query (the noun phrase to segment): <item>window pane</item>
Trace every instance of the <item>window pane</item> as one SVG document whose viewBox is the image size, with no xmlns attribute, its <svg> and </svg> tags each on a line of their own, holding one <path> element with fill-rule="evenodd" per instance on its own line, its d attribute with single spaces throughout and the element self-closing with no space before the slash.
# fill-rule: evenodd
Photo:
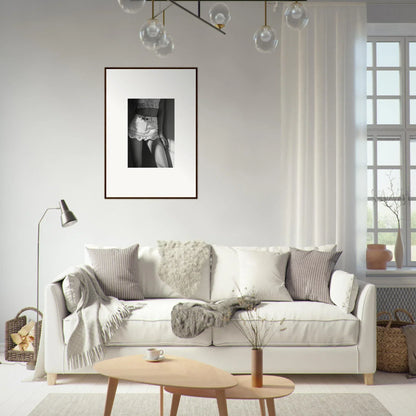
<svg viewBox="0 0 416 416">
<path fill-rule="evenodd" d="M 384 202 L 378 202 L 378 228 L 391 229 L 397 229 L 398 225 L 397 219 L 396 218 L 392 211 L 388 208 L 386 206 Z M 388 201 L 389 204 L 395 201 Z"/>
<path fill-rule="evenodd" d="M 416 42 L 410 42 L 409 45 L 409 65 L 413 67 L 416 67 Z M 367 45 L 367 49 L 368 51 L 368 47 Z M 368 55 L 367 56 L 368 58 Z"/>
<path fill-rule="evenodd" d="M 373 66 L 373 61 L 372 46 L 372 42 L 367 42 L 367 67 L 369 67 Z"/>
<path fill-rule="evenodd" d="M 410 161 L 411 165 L 416 165 L 416 139 L 415 137 L 411 137 L 410 140 Z"/>
<path fill-rule="evenodd" d="M 373 100 L 371 99 L 367 99 L 367 124 L 372 125 L 370 124 L 374 124 L 373 109 Z"/>
<path fill-rule="evenodd" d="M 368 166 L 372 166 L 374 164 L 373 149 L 373 140 L 368 140 L 367 143 L 367 164 Z M 416 139 L 415 141 L 415 146 L 416 144 Z"/>
<path fill-rule="evenodd" d="M 373 95 L 373 72 L 371 71 L 367 71 L 367 95 Z"/>
<path fill-rule="evenodd" d="M 400 186 L 400 169 L 379 169 L 377 176 L 378 183 L 377 184 L 377 193 L 379 197 L 399 197 L 401 193 L 400 191 L 401 187 Z"/>
<path fill-rule="evenodd" d="M 400 124 L 400 99 L 378 99 L 377 102 L 377 124 L 390 124 L 395 125 Z M 415 121 L 416 119 L 416 113 L 415 115 Z"/>
<path fill-rule="evenodd" d="M 411 228 L 416 228 L 416 201 L 412 201 L 411 204 Z"/>
<path fill-rule="evenodd" d="M 367 228 L 374 228 L 374 208 L 373 203 L 372 201 L 368 201 L 367 204 Z"/>
<path fill-rule="evenodd" d="M 396 238 L 397 233 L 395 232 L 380 232 L 382 233 L 378 233 L 378 243 L 381 244 L 386 244 L 386 248 L 391 251 L 392 251 L 393 255 L 393 261 L 394 259 L 394 249 Z"/>
<path fill-rule="evenodd" d="M 410 174 L 410 182 L 411 180 L 410 187 L 410 196 L 415 197 L 416 197 L 416 171 L 415 169 L 411 169 Z"/>
<path fill-rule="evenodd" d="M 368 169 L 367 172 L 367 196 L 370 197 L 374 196 L 374 187 L 373 180 L 374 176 L 373 171 L 372 169 Z"/>
<path fill-rule="evenodd" d="M 400 95 L 400 71 L 393 71 L 387 70 L 389 71 L 377 71 L 377 95 Z"/>
<path fill-rule="evenodd" d="M 376 42 L 376 58 L 378 67 L 400 67 L 400 46 L 399 42 Z"/>
<path fill-rule="evenodd" d="M 410 102 L 410 124 L 416 124 L 416 99 L 411 99 Z"/>
<path fill-rule="evenodd" d="M 400 165 L 400 141 L 395 141 L 377 140 L 377 161 L 378 165 Z"/>
<path fill-rule="evenodd" d="M 411 261 L 416 261 L 416 233 L 411 233 Z"/>
<path fill-rule="evenodd" d="M 375 239 L 374 238 L 374 233 L 370 232 L 368 232 L 367 235 L 367 244 L 374 244 Z"/>
<path fill-rule="evenodd" d="M 412 95 L 416 95 L 416 71 L 414 70 L 410 71 L 409 72 L 409 94 Z M 368 82 L 367 84 L 367 89 L 368 87 Z"/>
</svg>

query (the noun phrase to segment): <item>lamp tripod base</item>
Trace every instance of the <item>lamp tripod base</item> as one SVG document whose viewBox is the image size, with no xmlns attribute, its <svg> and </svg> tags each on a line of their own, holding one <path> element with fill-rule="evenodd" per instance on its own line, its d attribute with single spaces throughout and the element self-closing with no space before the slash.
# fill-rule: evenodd
<svg viewBox="0 0 416 416">
<path fill-rule="evenodd" d="M 36 365 L 36 361 L 29 361 L 28 363 L 27 361 L 26 368 L 28 370 L 35 370 Z"/>
</svg>

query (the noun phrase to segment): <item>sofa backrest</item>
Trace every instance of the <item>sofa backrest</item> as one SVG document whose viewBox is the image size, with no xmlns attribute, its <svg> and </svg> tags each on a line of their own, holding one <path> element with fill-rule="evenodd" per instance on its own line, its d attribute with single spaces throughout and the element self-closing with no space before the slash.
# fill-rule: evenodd
<svg viewBox="0 0 416 416">
<path fill-rule="evenodd" d="M 222 246 L 212 245 L 212 252 L 211 285 L 211 300 L 214 301 L 230 297 L 239 296 L 241 291 L 245 289 L 241 284 L 239 276 L 239 260 L 238 249 L 261 251 L 265 251 L 282 254 L 290 251 L 290 247 L 284 246 L 254 247 L 242 247 Z M 315 247 L 303 247 L 302 250 L 307 250 L 332 251 L 336 250 L 336 244 L 329 244 Z"/>
</svg>

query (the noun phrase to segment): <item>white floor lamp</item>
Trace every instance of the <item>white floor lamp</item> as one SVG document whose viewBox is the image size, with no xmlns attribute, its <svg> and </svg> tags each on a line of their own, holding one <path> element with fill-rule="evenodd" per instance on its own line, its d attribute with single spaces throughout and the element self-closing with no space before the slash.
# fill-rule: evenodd
<svg viewBox="0 0 416 416">
<path fill-rule="evenodd" d="M 39 300 L 40 264 L 40 234 L 41 224 L 47 213 L 51 210 L 61 210 L 61 226 L 66 227 L 70 226 L 76 223 L 77 219 L 71 210 L 70 212 L 65 200 L 60 200 L 58 207 L 47 208 L 40 219 L 38 223 L 37 240 L 37 269 L 36 302 L 37 316 L 36 325 L 36 329 L 39 333 L 36 333 L 35 346 L 34 362 L 29 362 L 27 365 L 28 368 L 34 368 L 37 360 L 37 354 L 39 346 L 39 337 L 40 333 L 39 328 Z"/>
</svg>

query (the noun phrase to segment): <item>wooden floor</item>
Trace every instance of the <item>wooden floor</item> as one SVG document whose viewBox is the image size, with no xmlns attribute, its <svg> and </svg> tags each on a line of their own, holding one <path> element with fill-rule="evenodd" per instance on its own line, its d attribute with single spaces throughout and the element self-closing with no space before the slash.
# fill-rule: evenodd
<svg viewBox="0 0 416 416">
<path fill-rule="evenodd" d="M 0 355 L 0 412 L 0 416 L 27 416 L 32 409 L 49 393 L 106 393 L 107 381 L 105 377 L 97 375 L 84 375 L 62 376 L 58 377 L 58 385 L 49 387 L 46 382 L 32 382 L 33 372 L 27 370 L 24 364 L 4 362 L 4 356 Z M 379 372 L 375 376 L 375 383 L 372 387 L 364 385 L 362 376 L 348 375 L 295 375 L 289 376 L 296 384 L 295 392 L 302 393 L 371 393 L 388 409 L 393 416 L 416 416 L 416 378 L 408 380 L 404 374 L 394 374 Z M 118 392 L 133 393 L 159 392 L 159 387 L 136 384 L 121 381 L 118 388 Z"/>
</svg>

